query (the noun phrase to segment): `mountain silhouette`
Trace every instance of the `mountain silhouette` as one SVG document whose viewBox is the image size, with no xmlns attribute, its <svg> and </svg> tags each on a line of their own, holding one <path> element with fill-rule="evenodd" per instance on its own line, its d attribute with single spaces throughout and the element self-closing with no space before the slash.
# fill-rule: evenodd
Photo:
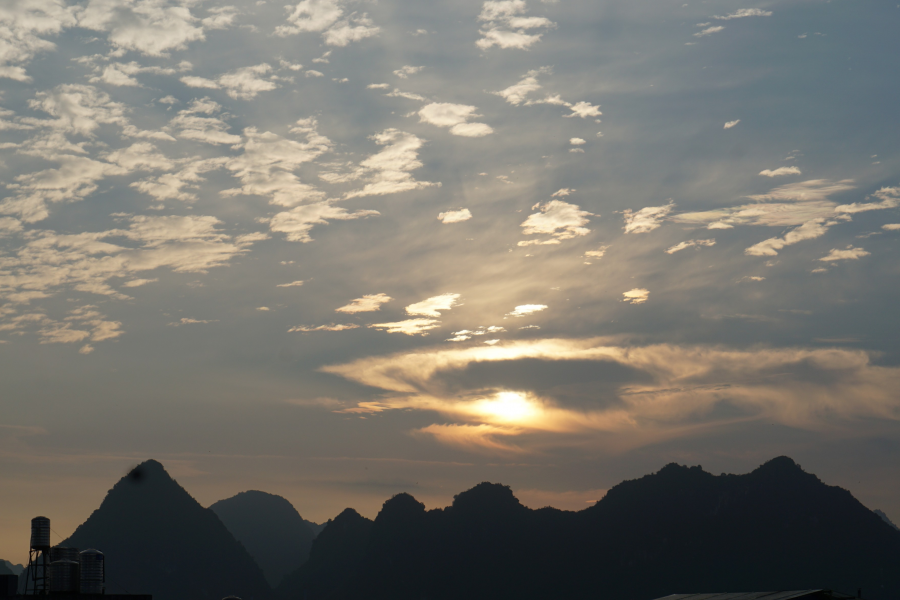
<svg viewBox="0 0 900 600">
<path fill-rule="evenodd" d="M 62 545 L 83 549 L 96 548 L 106 555 L 107 591 L 114 593 L 149 593 L 159 600 L 218 600 L 234 594 L 246 600 L 267 600 L 272 593 L 261 570 L 247 551 L 229 532 L 213 511 L 204 508 L 168 475 L 160 463 L 149 459 L 136 467 L 110 490 L 100 506 Z"/>
<path fill-rule="evenodd" d="M 877 515 L 883 520 L 890 525 L 896 529 L 900 529 L 897 525 L 893 523 L 885 513 L 880 510 L 876 509 L 872 511 Z"/>
<path fill-rule="evenodd" d="M 300 597 L 320 598 L 332 597 L 333 592 L 340 590 L 348 583 L 348 577 L 352 577 L 361 567 L 363 560 L 367 557 L 366 550 L 373 522 L 358 514 L 355 510 L 348 508 L 333 519 L 328 521 L 324 529 L 313 542 L 308 561 L 292 573 L 285 577 L 278 589 L 279 595 L 286 597 Z"/>
<path fill-rule="evenodd" d="M 247 550 L 262 569 L 267 580 L 272 587 L 277 586 L 286 574 L 296 569 L 307 560 L 314 537 L 313 531 L 288 500 L 279 496 L 259 491 L 245 491 L 227 499 L 216 502 L 209 507 L 219 518 L 229 531 Z"/>
<path fill-rule="evenodd" d="M 711 475 L 700 468 L 669 464 L 657 473 L 616 485 L 596 504 L 577 513 L 550 508 L 532 510 L 521 505 L 507 486 L 485 482 L 456 496 L 448 508 L 428 510 L 411 496 L 403 493 L 387 501 L 373 523 L 348 509 L 326 527 L 313 544 L 309 561 L 287 577 L 277 591 L 281 600 L 355 599 L 548 598 L 600 597 L 611 600 L 648 600 L 676 593 L 800 589 L 862 590 L 868 600 L 895 600 L 900 594 L 900 533 L 852 497 L 848 491 L 827 485 L 786 457 L 778 457 L 746 475 Z"/>
</svg>

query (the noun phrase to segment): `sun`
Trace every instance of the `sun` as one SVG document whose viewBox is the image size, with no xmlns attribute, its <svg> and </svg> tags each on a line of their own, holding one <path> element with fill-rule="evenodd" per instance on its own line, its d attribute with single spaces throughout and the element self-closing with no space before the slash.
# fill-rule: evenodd
<svg viewBox="0 0 900 600">
<path fill-rule="evenodd" d="M 494 398 L 482 400 L 474 403 L 475 410 L 479 415 L 488 420 L 510 423 L 520 423 L 530 420 L 539 414 L 539 407 L 525 398 L 522 394 L 515 392 L 498 392 Z"/>
</svg>

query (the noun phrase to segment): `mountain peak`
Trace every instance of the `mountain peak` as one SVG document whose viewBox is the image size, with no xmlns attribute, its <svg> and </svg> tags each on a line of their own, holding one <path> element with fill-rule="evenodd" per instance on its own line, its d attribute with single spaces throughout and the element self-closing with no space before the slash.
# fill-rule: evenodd
<svg viewBox="0 0 900 600">
<path fill-rule="evenodd" d="M 482 482 L 474 487 L 455 496 L 452 505 L 453 510 L 471 514 L 482 514 L 487 515 L 497 513 L 518 512 L 526 509 L 515 496 L 509 486 L 487 482 Z"/>
<path fill-rule="evenodd" d="M 97 548 L 109 556 L 110 591 L 118 592 L 125 588 L 115 586 L 115 582 L 128 582 L 128 591 L 146 592 L 173 600 L 213 600 L 235 593 L 246 599 L 262 600 L 271 593 L 262 572 L 248 553 L 235 539 L 213 512 L 204 508 L 168 474 L 162 464 L 149 459 L 133 468 L 113 486 L 100 505 L 63 545 L 81 548 Z"/>
<path fill-rule="evenodd" d="M 167 479 L 172 479 L 161 463 L 153 459 L 149 459 L 134 467 L 126 476 L 125 480 L 135 483 L 142 483 L 148 479 L 161 477 Z"/>
</svg>

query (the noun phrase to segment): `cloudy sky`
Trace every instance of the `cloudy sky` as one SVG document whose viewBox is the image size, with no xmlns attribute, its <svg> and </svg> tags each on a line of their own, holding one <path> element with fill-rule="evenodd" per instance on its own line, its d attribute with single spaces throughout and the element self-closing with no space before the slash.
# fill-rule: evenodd
<svg viewBox="0 0 900 600">
<path fill-rule="evenodd" d="M 507 484 L 530 506 L 585 507 L 612 485 L 678 461 L 718 472 L 743 472 L 784 453 L 828 482 L 849 488 L 865 503 L 900 519 L 900 318 L 900 120 L 897 116 L 900 4 L 843 0 L 454 0 L 317 0 L 220 3 L 198 0 L 9 0 L 0 8 L 0 558 L 26 559 L 28 519 L 44 513 L 63 538 L 90 514 L 117 478 L 142 459 L 157 458 L 205 505 L 250 488 L 287 496 L 307 519 L 324 521 L 349 505 L 372 517 L 388 496 L 405 490 L 434 507 L 483 479 Z"/>
</svg>

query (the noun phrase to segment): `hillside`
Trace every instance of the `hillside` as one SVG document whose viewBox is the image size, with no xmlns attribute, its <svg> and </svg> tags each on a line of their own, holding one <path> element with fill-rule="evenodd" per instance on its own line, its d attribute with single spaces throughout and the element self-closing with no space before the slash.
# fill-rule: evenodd
<svg viewBox="0 0 900 600">
<path fill-rule="evenodd" d="M 204 508 L 171 478 L 160 463 L 150 460 L 136 467 L 110 490 L 100 506 L 62 545 L 101 550 L 106 555 L 107 591 L 114 593 L 149 593 L 159 600 L 218 600 L 230 594 L 248 600 L 265 600 L 272 594 L 262 572 L 246 550 L 229 532 L 213 511 Z"/>
<path fill-rule="evenodd" d="M 671 464 L 652 475 L 619 484 L 594 506 L 576 513 L 547 508 L 533 511 L 521 505 L 507 486 L 484 483 L 456 496 L 450 507 L 428 511 L 411 496 L 403 493 L 387 501 L 373 523 L 348 510 L 331 522 L 313 544 L 310 561 L 286 579 L 277 591 L 282 600 L 406 598 L 570 598 L 602 595 L 605 600 L 644 600 L 685 592 L 823 588 L 856 592 L 860 587 L 868 600 L 895 600 L 900 594 L 900 533 L 842 489 L 826 485 L 784 456 L 770 461 L 749 474 L 715 476 L 699 468 Z"/>
<path fill-rule="evenodd" d="M 307 560 L 314 537 L 314 532 L 289 501 L 279 496 L 259 491 L 246 491 L 224 500 L 218 501 L 209 507 L 219 518 L 229 531 L 247 550 L 262 569 L 269 584 L 274 587 L 278 585 L 286 574 L 296 569 Z"/>
</svg>

